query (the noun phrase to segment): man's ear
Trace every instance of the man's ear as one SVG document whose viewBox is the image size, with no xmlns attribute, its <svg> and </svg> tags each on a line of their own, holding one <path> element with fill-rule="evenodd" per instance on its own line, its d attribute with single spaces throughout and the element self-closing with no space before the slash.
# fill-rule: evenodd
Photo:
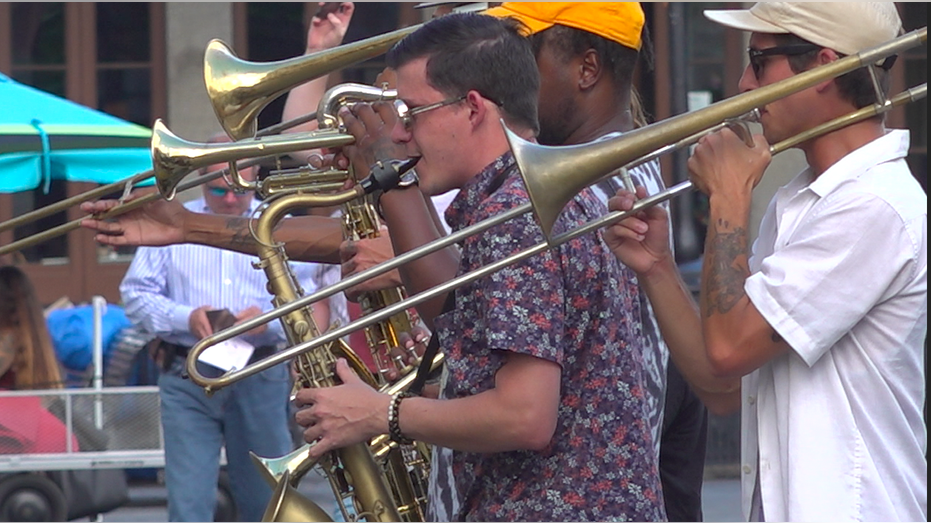
<svg viewBox="0 0 931 523">
<path fill-rule="evenodd" d="M 603 73 L 603 62 L 601 58 L 594 49 L 589 49 L 583 53 L 581 60 L 578 60 L 578 83 L 580 90 L 587 90 L 594 86 L 598 81 Z"/>
<path fill-rule="evenodd" d="M 822 48 L 818 53 L 814 61 L 814 66 L 823 66 L 839 59 L 840 57 L 834 50 L 827 48 Z M 835 78 L 830 78 L 816 85 L 816 91 L 819 93 L 823 93 L 827 89 L 834 85 Z"/>
<path fill-rule="evenodd" d="M 463 102 L 470 111 L 469 118 L 474 128 L 478 126 L 490 115 L 486 104 L 490 102 L 474 90 L 471 90 L 467 93 L 466 98 Z"/>
</svg>

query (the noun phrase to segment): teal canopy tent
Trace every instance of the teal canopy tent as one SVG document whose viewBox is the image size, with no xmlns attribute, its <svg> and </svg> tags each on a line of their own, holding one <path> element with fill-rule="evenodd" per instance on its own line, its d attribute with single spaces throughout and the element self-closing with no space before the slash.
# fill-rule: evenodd
<svg viewBox="0 0 931 523">
<path fill-rule="evenodd" d="M 109 183 L 121 180 L 152 168 L 149 146 L 152 133 L 149 129 L 22 84 L 0 73 L 0 192 L 14 192 L 30 190 L 43 186 L 47 192 L 51 178 L 73 181 Z"/>
</svg>

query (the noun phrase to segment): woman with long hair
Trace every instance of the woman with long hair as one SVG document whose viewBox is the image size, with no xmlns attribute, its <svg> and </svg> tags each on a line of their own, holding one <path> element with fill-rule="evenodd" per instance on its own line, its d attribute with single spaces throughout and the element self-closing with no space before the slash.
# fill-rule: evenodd
<svg viewBox="0 0 931 523">
<path fill-rule="evenodd" d="M 13 266 L 0 267 L 0 390 L 62 389 L 61 373 L 44 317 L 32 284 L 24 272 Z M 0 453 L 34 453 L 65 452 L 67 448 L 67 432 L 63 423 L 46 409 L 41 396 L 0 396 Z M 78 451 L 77 439 L 72 436 L 71 450 Z"/>
<path fill-rule="evenodd" d="M 13 266 L 0 267 L 0 389 L 12 389 L 16 390 L 62 388 L 62 382 L 60 369 L 53 348 L 42 309 L 39 304 L 32 284 L 24 272 Z"/>
</svg>

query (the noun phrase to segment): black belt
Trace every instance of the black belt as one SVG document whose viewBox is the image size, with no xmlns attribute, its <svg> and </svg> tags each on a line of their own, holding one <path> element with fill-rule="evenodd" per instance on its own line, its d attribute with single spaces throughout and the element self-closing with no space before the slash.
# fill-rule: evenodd
<svg viewBox="0 0 931 523">
<path fill-rule="evenodd" d="M 164 369 L 169 369 L 175 358 L 186 358 L 192 347 L 185 346 L 164 341 L 162 341 L 162 346 L 166 351 Z M 274 354 L 276 350 L 275 346 L 269 346 L 260 346 L 255 348 L 247 364 L 252 364 Z"/>
</svg>

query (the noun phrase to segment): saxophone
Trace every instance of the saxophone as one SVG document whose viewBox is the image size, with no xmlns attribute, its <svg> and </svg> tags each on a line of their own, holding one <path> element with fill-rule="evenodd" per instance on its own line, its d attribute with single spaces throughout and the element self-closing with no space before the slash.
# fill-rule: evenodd
<svg viewBox="0 0 931 523">
<path fill-rule="evenodd" d="M 403 505 L 410 508 L 412 520 L 423 521 L 427 502 L 427 487 L 429 479 L 430 449 L 421 441 L 412 444 L 375 449 L 376 455 L 383 456 L 386 461 L 386 472 L 394 477 L 391 485 L 404 485 L 403 489 L 395 492 L 397 499 L 403 500 Z M 391 350 L 396 347 L 401 348 L 400 333 L 411 333 L 418 319 L 410 308 L 387 319 L 366 327 L 363 331 L 378 374 L 379 384 L 383 387 L 391 387 L 387 375 L 393 370 L 400 376 L 414 376 L 417 366 L 406 364 L 400 356 L 391 357 Z M 318 106 L 317 116 L 319 129 L 341 128 L 342 124 L 337 115 L 339 108 L 349 103 L 396 98 L 397 92 L 384 86 L 380 89 L 358 84 L 342 84 L 332 88 L 325 93 Z M 342 220 L 344 239 L 355 240 L 376 238 L 380 236 L 380 220 L 375 208 L 372 195 L 368 194 L 348 201 L 342 205 Z M 359 301 L 363 316 L 406 299 L 406 293 L 401 286 L 360 294 Z M 410 352 L 417 362 L 416 354 L 411 347 Z M 354 179 L 350 168 L 349 179 Z"/>
<path fill-rule="evenodd" d="M 391 348 L 400 347 L 399 334 L 411 332 L 418 320 L 414 312 L 407 310 L 368 327 L 364 330 L 368 346 L 380 377 L 380 384 L 387 384 L 387 374 L 393 370 L 402 376 L 416 369 L 412 366 L 404 363 L 400 356 L 392 358 L 390 354 Z M 386 86 L 380 88 L 350 83 L 335 86 L 326 92 L 319 103 L 317 112 L 318 128 L 323 129 L 343 128 L 337 115 L 340 107 L 357 102 L 366 102 L 396 98 L 397 93 Z M 344 238 L 350 240 L 370 239 L 379 237 L 381 224 L 371 195 L 365 195 L 342 204 L 342 219 Z M 364 316 L 405 299 L 406 295 L 402 286 L 360 294 L 359 303 Z M 349 178 L 354 179 L 350 171 Z"/>
<path fill-rule="evenodd" d="M 353 505 L 352 512 L 371 521 L 399 521 L 403 519 L 391 491 L 404 487 L 390 488 L 382 468 L 375 461 L 367 444 L 361 443 L 340 449 L 328 454 L 321 464 L 341 502 L 351 497 Z M 304 293 L 288 265 L 283 246 L 274 242 L 272 235 L 275 225 L 292 209 L 307 206 L 327 197 L 323 195 L 289 194 L 271 201 L 258 218 L 255 230 L 259 260 L 255 265 L 264 271 L 268 281 L 268 289 L 274 296 L 273 303 L 277 308 L 296 300 Z M 335 373 L 335 365 L 337 357 L 344 357 L 358 374 L 372 386 L 376 385 L 365 365 L 345 342 L 338 341 L 299 355 L 295 360 L 299 386 L 314 387 L 330 387 L 338 384 L 339 380 Z M 309 308 L 295 310 L 281 319 L 290 343 L 295 344 L 311 340 L 320 334 Z M 280 499 L 270 505 L 263 519 L 278 520 L 282 503 Z M 318 507 L 316 511 L 307 510 L 308 519 L 327 515 Z M 350 519 L 349 510 L 340 504 L 346 520 Z M 293 482 L 298 478 L 284 478 Z"/>
<path fill-rule="evenodd" d="M 361 443 L 329 453 L 318 462 L 309 459 L 309 443 L 283 457 L 271 459 L 252 456 L 256 465 L 276 490 L 263 518 L 264 521 L 305 520 L 312 521 L 328 519 L 328 515 L 312 502 L 298 495 L 296 487 L 303 475 L 319 464 L 329 479 L 345 520 L 366 519 L 370 521 L 421 521 L 425 520 L 426 494 L 429 472 L 429 449 L 421 442 L 400 446 L 382 434 L 367 444 Z M 300 298 L 303 291 L 290 269 L 283 246 L 274 242 L 272 232 L 279 221 L 292 209 L 343 204 L 344 236 L 355 239 L 377 237 L 380 225 L 373 205 L 365 194 L 349 200 L 339 195 L 322 194 L 312 187 L 305 188 L 309 195 L 293 185 L 285 192 L 270 201 L 257 221 L 254 232 L 260 261 L 255 265 L 265 271 L 276 308 Z M 304 387 L 329 387 L 340 383 L 334 371 L 336 359 L 343 356 L 360 377 L 372 386 L 390 394 L 407 388 L 414 379 L 414 368 L 390 359 L 389 349 L 399 346 L 398 334 L 410 331 L 416 319 L 408 313 L 397 315 L 366 329 L 366 337 L 379 371 L 374 374 L 345 342 L 339 340 L 297 356 L 294 363 L 297 374 L 295 390 Z M 375 97 L 375 88 L 360 85 L 344 84 L 328 91 L 321 103 L 318 120 L 322 128 L 333 125 L 335 119 L 327 120 L 343 104 Z M 281 319 L 290 343 L 297 344 L 317 337 L 320 333 L 312 318 L 310 308 L 296 310 Z M 362 309 L 365 314 L 404 299 L 401 287 L 362 296 Z M 392 368 L 404 376 L 395 383 L 387 383 L 386 374 Z M 396 96 L 394 92 L 378 89 L 377 98 Z M 439 354 L 432 363 L 435 369 L 443 362 Z M 311 175 L 304 180 L 317 179 Z"/>
</svg>

